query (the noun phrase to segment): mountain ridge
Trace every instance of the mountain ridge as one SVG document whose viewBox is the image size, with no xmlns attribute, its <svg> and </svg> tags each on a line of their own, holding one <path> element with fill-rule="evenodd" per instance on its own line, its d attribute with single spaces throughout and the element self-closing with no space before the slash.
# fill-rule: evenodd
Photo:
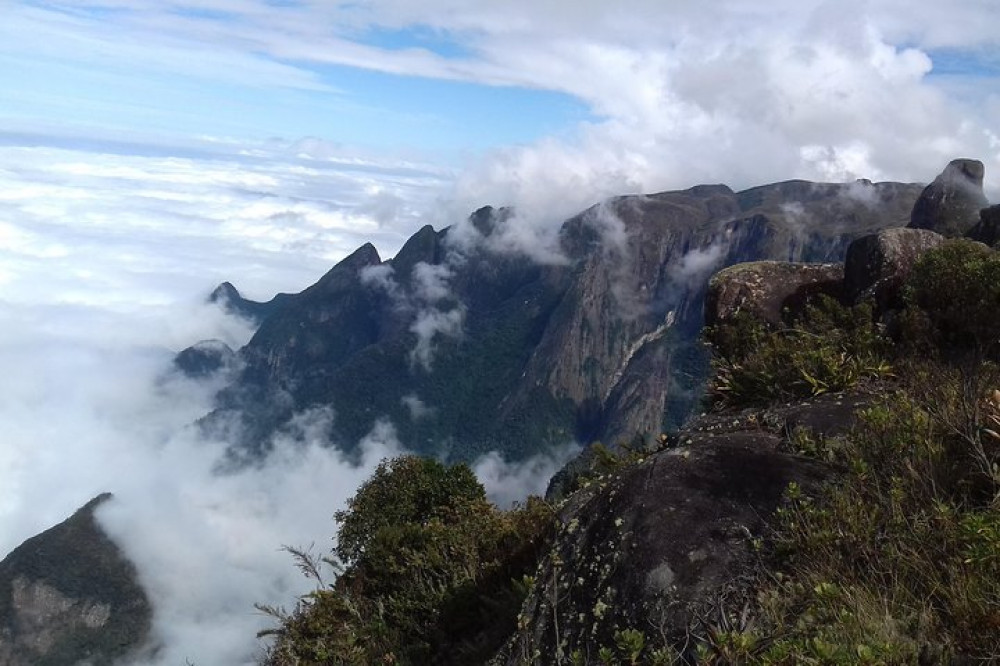
<svg viewBox="0 0 1000 666">
<path fill-rule="evenodd" d="M 295 411 L 330 405 L 336 414 L 330 436 L 348 450 L 382 418 L 391 421 L 406 449 L 468 461 L 493 449 L 519 459 L 561 443 L 599 439 L 615 443 L 642 433 L 651 437 L 680 424 L 693 409 L 708 359 L 697 343 L 705 287 L 711 270 L 751 259 L 841 260 L 851 239 L 887 226 L 904 226 L 923 185 L 859 181 L 840 184 L 791 180 L 735 192 L 725 185 L 700 185 L 684 190 L 616 197 L 595 205 L 563 222 L 548 261 L 538 261 L 508 246 L 518 230 L 514 209 L 482 207 L 461 224 L 438 231 L 426 224 L 390 259 L 383 262 L 372 244 L 363 245 L 300 294 L 285 295 L 239 354 L 245 369 L 219 397 L 218 410 L 204 421 L 206 427 L 234 430 L 252 456 L 267 450 L 267 438 L 289 421 Z M 415 420 L 406 405 L 415 399 L 431 408 L 433 416 Z"/>
</svg>

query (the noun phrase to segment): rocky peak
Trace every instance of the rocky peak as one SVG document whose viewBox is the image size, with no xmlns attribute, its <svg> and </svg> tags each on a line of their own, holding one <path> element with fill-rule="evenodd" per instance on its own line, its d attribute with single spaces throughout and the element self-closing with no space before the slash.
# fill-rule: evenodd
<svg viewBox="0 0 1000 666">
<path fill-rule="evenodd" d="M 0 662 L 6 666 L 59 666 L 82 663 L 98 666 L 108 666 L 145 641 L 150 631 L 151 609 L 148 599 L 137 581 L 135 568 L 108 537 L 95 519 L 95 510 L 112 497 L 105 493 L 91 500 L 65 521 L 26 541 L 0 562 Z"/>
<path fill-rule="evenodd" d="M 244 298 L 233 284 L 227 281 L 221 284 L 212 291 L 207 300 L 218 305 L 228 312 L 232 313 L 258 324 L 273 313 L 287 305 L 290 295 L 282 293 L 277 294 L 267 302 L 259 302 Z"/>
<path fill-rule="evenodd" d="M 913 208 L 909 227 L 934 231 L 948 237 L 959 237 L 964 235 L 980 220 L 979 211 L 989 204 L 983 191 L 983 181 L 985 170 L 983 163 L 977 160 L 962 158 L 951 161 L 940 175 L 924 189 Z"/>
</svg>

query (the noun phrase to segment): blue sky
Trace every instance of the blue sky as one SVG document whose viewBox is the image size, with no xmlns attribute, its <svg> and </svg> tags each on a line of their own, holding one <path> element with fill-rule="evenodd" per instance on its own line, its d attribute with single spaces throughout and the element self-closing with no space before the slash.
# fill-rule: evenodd
<svg viewBox="0 0 1000 666">
<path fill-rule="evenodd" d="M 129 37 L 130 23 L 141 11 L 41 3 L 20 3 L 25 15 L 7 26 L 6 47 L 0 47 L 0 117 L 6 129 L 123 132 L 160 136 L 206 134 L 255 140 L 270 137 L 297 138 L 307 136 L 383 150 L 416 152 L 446 159 L 468 151 L 529 142 L 560 132 L 592 117 L 583 102 L 564 92 L 511 85 L 485 85 L 475 81 L 393 73 L 323 62 L 294 62 L 247 52 L 239 53 L 183 35 L 150 44 L 154 57 L 131 58 L 148 28 L 134 26 L 135 38 Z M 417 25 L 411 29 L 366 28 L 353 38 L 359 44 L 402 55 L 415 50 L 449 59 L 469 56 L 468 49 L 438 33 Z M 167 13 L 206 27 L 240 24 L 229 12 L 185 9 Z M 223 67 L 211 72 L 201 71 L 197 59 L 219 60 L 228 67 L 264 70 L 268 81 L 242 75 L 230 77 Z M 282 70 L 295 75 L 282 80 Z"/>
</svg>

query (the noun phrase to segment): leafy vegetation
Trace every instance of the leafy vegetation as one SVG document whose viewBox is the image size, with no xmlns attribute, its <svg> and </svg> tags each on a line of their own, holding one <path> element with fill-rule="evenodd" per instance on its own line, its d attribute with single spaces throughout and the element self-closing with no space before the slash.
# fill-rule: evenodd
<svg viewBox="0 0 1000 666">
<path fill-rule="evenodd" d="M 925 254 L 905 288 L 906 310 L 888 315 L 895 320 L 892 340 L 869 306 L 848 307 L 821 297 L 779 331 L 743 317 L 706 333 L 716 353 L 713 398 L 724 405 L 739 406 L 805 397 L 877 380 L 877 393 L 849 435 L 828 441 L 799 430 L 785 440 L 794 453 L 820 458 L 839 474 L 820 494 L 809 496 L 792 484 L 766 538 L 752 542 L 761 560 L 749 597 L 721 602 L 713 616 L 690 628 L 688 646 L 673 646 L 637 627 L 619 627 L 609 644 L 562 656 L 536 655 L 544 663 L 665 666 L 669 664 L 739 664 L 786 665 L 999 663 L 1000 659 L 1000 366 L 996 358 L 1000 321 L 1000 254 L 957 240 Z M 530 574 L 551 534 L 552 510 L 538 499 L 507 513 L 490 506 L 470 471 L 413 457 L 385 462 L 337 519 L 340 529 L 336 554 L 344 570 L 336 582 L 305 597 L 292 614 L 283 614 L 267 664 L 484 664 L 516 626 L 517 611 L 531 581 Z M 598 446 L 592 449 L 590 473 L 612 471 L 641 459 L 643 452 L 626 448 L 616 454 Z M 568 488 L 586 484 L 586 470 L 566 482 Z"/>
<path fill-rule="evenodd" d="M 971 376 L 934 363 L 905 368 L 903 386 L 862 413 L 860 425 L 846 442 L 833 449 L 847 473 L 820 498 L 804 497 L 795 487 L 789 489 L 790 505 L 781 511 L 775 528 L 773 557 L 781 572 L 764 585 L 759 598 L 762 625 L 755 643 L 759 663 L 869 664 L 952 663 L 958 655 L 985 661 L 1000 659 L 1000 478 L 1000 442 L 989 426 L 1000 417 L 1000 401 L 993 388 L 1000 380 L 996 366 L 984 366 Z"/>
<path fill-rule="evenodd" d="M 1000 332 L 1000 253 L 976 242 L 965 240 L 951 240 L 924 254 L 915 267 L 904 293 L 910 306 L 908 316 L 911 327 L 907 332 L 911 341 L 919 341 L 922 336 L 928 336 L 936 348 L 953 352 L 971 349 L 983 356 L 995 352 Z M 923 326 L 913 326 L 913 322 L 921 322 Z"/>
<path fill-rule="evenodd" d="M 345 511 L 336 513 L 339 528 L 335 563 L 341 572 L 336 581 L 307 595 L 290 614 L 274 608 L 263 609 L 280 619 L 280 627 L 267 633 L 277 636 L 264 663 L 274 666 L 318 664 L 468 664 L 486 661 L 514 629 L 518 610 L 527 591 L 525 577 L 533 568 L 552 527 L 552 509 L 536 498 L 510 511 L 501 511 L 487 501 L 482 487 L 466 465 L 447 466 L 432 460 L 409 456 L 383 462 L 372 478 L 361 487 Z M 304 553 L 297 551 L 303 570 L 321 580 L 320 567 Z"/>
<path fill-rule="evenodd" d="M 871 306 L 865 304 L 848 308 L 827 296 L 821 296 L 806 307 L 800 316 L 794 317 L 787 328 L 775 330 L 741 312 L 733 321 L 707 330 L 706 337 L 715 354 L 713 361 L 714 378 L 710 384 L 710 399 L 726 405 L 764 404 L 846 389 L 864 380 L 887 376 L 891 370 L 887 357 L 889 342 L 874 319 Z"/>
</svg>

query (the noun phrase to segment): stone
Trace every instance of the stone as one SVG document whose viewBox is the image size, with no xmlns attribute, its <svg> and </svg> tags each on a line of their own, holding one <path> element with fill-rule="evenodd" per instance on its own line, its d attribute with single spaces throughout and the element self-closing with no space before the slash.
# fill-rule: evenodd
<svg viewBox="0 0 1000 666">
<path fill-rule="evenodd" d="M 852 304 L 873 298 L 876 308 L 881 311 L 900 306 L 900 289 L 917 261 L 924 252 L 941 244 L 945 238 L 939 234 L 925 229 L 897 228 L 885 230 L 859 238 L 850 244 L 845 261 L 844 280 L 844 296 Z"/>
<path fill-rule="evenodd" d="M 911 213 L 910 228 L 927 229 L 948 237 L 962 237 L 979 221 L 979 211 L 989 205 L 983 190 L 984 165 L 981 161 L 969 159 L 956 159 L 949 163 L 943 172 L 930 184 L 925 188 L 917 200 Z"/>
<path fill-rule="evenodd" d="M 108 666 L 142 648 L 150 633 L 152 611 L 148 598 L 138 582 L 135 568 L 108 537 L 95 519 L 94 512 L 103 503 L 112 499 L 109 493 L 93 499 L 65 521 L 26 541 L 0 562 L 0 664 L 7 666 L 57 666 L 73 664 Z"/>
<path fill-rule="evenodd" d="M 781 326 L 786 310 L 797 311 L 809 298 L 818 294 L 826 294 L 839 299 L 843 277 L 843 265 L 830 263 L 818 264 L 766 261 L 759 261 L 734 265 L 721 271 L 711 279 L 705 303 L 705 322 L 708 327 L 729 321 L 740 312 L 747 312 L 752 316 L 774 326 Z"/>
<path fill-rule="evenodd" d="M 189 378 L 203 378 L 211 376 L 218 372 L 234 368 L 237 363 L 236 353 L 227 345 L 223 342 L 218 340 L 203 340 L 179 352 L 174 359 L 174 366 Z"/>
<path fill-rule="evenodd" d="M 995 248 L 1000 244 L 1000 205 L 996 205 L 980 210 L 980 220 L 969 232 L 965 235 L 972 240 L 978 241 Z"/>
<path fill-rule="evenodd" d="M 593 655 L 603 646 L 613 646 L 615 630 L 632 627 L 681 647 L 688 628 L 700 616 L 710 613 L 721 594 L 753 595 L 747 584 L 756 562 L 751 540 L 765 535 L 767 521 L 781 503 L 788 484 L 793 482 L 812 494 L 831 473 L 831 468 L 820 462 L 779 451 L 780 436 L 754 427 L 743 431 L 725 432 L 703 437 L 696 444 L 663 450 L 616 475 L 597 480 L 565 500 L 560 516 L 562 527 L 550 552 L 535 574 L 535 584 L 521 611 L 519 629 L 491 663 L 495 666 L 519 666 L 524 663 L 557 664 L 557 645 L 568 655 L 576 650 Z M 522 655 L 541 655 L 540 660 L 522 661 Z"/>
</svg>

